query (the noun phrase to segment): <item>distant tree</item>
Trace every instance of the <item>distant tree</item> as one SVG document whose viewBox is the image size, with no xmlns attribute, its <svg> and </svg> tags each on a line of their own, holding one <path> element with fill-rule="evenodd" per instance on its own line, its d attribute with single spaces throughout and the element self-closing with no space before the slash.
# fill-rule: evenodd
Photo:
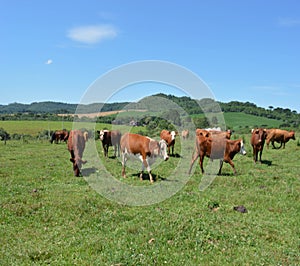
<svg viewBox="0 0 300 266">
<path fill-rule="evenodd" d="M 197 118 L 193 118 L 193 122 L 196 128 L 206 128 L 210 126 L 208 119 L 205 117 L 195 117 Z"/>
</svg>

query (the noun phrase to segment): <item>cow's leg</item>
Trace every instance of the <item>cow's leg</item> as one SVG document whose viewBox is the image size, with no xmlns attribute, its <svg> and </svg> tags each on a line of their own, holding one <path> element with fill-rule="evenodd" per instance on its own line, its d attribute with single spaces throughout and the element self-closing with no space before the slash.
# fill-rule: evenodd
<svg viewBox="0 0 300 266">
<path fill-rule="evenodd" d="M 259 162 L 262 163 L 262 150 L 260 150 L 259 153 Z"/>
<path fill-rule="evenodd" d="M 114 145 L 114 157 L 116 157 L 116 151 L 117 147 L 116 146 L 118 145 Z"/>
<path fill-rule="evenodd" d="M 227 161 L 229 163 L 233 170 L 235 176 L 237 174 L 236 169 L 235 169 L 233 161 L 231 159 Z M 221 169 L 220 170 L 221 172 Z"/>
<path fill-rule="evenodd" d="M 276 149 L 274 142 L 273 140 L 272 142 L 271 142 L 274 149 Z"/>
<path fill-rule="evenodd" d="M 172 156 L 174 156 L 174 145 L 172 145 Z"/>
<path fill-rule="evenodd" d="M 122 153 L 122 177 L 125 178 L 126 178 L 125 166 L 126 164 L 127 158 L 125 153 Z"/>
<path fill-rule="evenodd" d="M 143 181 L 143 174 L 145 167 L 145 163 L 143 159 L 142 160 L 142 168 L 140 174 L 140 181 Z"/>
<path fill-rule="evenodd" d="M 259 152 L 257 148 L 255 148 L 257 147 L 253 148 L 253 158 L 255 165 L 257 163 L 258 157 L 258 152 Z"/>
<path fill-rule="evenodd" d="M 221 175 L 221 172 L 223 164 L 223 159 L 220 159 L 220 166 L 219 170 L 218 175 Z"/>
<path fill-rule="evenodd" d="M 120 145 L 118 143 L 117 146 L 118 157 L 120 157 Z"/>
<path fill-rule="evenodd" d="M 146 157 L 145 159 L 143 159 L 142 171 L 140 177 L 141 181 L 142 180 L 142 176 L 144 168 L 146 168 L 150 179 L 151 184 L 152 183 L 154 182 L 153 179 L 151 172 L 150 164 L 149 163 Z"/>
<path fill-rule="evenodd" d="M 190 167 L 188 173 L 189 174 L 190 174 L 194 163 L 199 156 L 198 152 L 196 151 L 195 155 L 194 153 L 190 164 Z"/>
<path fill-rule="evenodd" d="M 103 150 L 105 158 L 107 156 L 106 153 L 106 144 L 102 143 Z"/>
<path fill-rule="evenodd" d="M 204 155 L 200 155 L 199 163 L 202 173 L 203 175 L 204 173 L 203 165 Z"/>
</svg>

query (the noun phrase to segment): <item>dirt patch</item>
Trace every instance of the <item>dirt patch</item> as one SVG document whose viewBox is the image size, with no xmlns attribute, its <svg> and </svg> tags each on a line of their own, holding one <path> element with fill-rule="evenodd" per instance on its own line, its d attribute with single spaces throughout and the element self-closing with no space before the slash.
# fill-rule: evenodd
<svg viewBox="0 0 300 266">
<path fill-rule="evenodd" d="M 144 112 L 148 110 L 117 110 L 115 111 L 99 112 L 93 113 L 77 114 L 76 115 L 80 118 L 85 117 L 92 118 L 106 116 L 116 114 L 122 113 L 128 111 Z M 57 115 L 62 117 L 66 116 L 75 116 L 75 114 L 59 114 Z"/>
</svg>

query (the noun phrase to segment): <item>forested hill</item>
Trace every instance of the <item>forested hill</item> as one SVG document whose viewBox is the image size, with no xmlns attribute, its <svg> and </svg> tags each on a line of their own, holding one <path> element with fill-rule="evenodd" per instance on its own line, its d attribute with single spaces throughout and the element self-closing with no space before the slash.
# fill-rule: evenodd
<svg viewBox="0 0 300 266">
<path fill-rule="evenodd" d="M 13 103 L 6 105 L 0 105 L 0 114 L 11 114 L 24 113 L 43 114 L 47 113 L 52 114 L 74 114 L 78 106 L 77 104 L 73 104 L 47 101 L 48 102 L 36 102 L 29 104 Z M 101 111 L 105 112 L 106 111 L 112 111 L 121 109 L 129 103 L 124 102 L 120 103 L 116 103 L 106 104 L 105 105 L 97 103 L 85 105 L 80 105 L 80 113 L 92 113 L 99 112 L 99 106 L 102 106 Z"/>
<path fill-rule="evenodd" d="M 233 101 L 227 103 L 217 102 L 211 99 L 207 99 L 195 100 L 185 96 L 183 97 L 179 97 L 172 95 L 167 95 L 160 93 L 153 96 L 166 98 L 171 101 L 177 104 L 189 114 L 192 115 L 200 114 L 204 112 L 219 112 L 220 110 L 224 112 L 238 112 L 243 113 L 280 120 L 287 124 L 297 127 L 300 127 L 300 114 L 293 110 L 270 106 L 266 109 L 258 106 L 254 103 Z M 7 114 L 20 114 L 24 113 L 35 114 L 74 114 L 78 106 L 77 104 L 72 104 L 47 101 L 49 102 L 36 102 L 29 104 L 14 103 L 7 105 L 0 105 L 0 114 L 4 115 Z M 80 106 L 80 113 L 92 113 L 99 112 L 99 105 L 102 112 L 120 110 L 124 108 L 129 104 L 130 108 L 146 109 L 138 103 L 120 102 L 122 103 L 112 103 L 100 104 L 98 103 Z"/>
</svg>

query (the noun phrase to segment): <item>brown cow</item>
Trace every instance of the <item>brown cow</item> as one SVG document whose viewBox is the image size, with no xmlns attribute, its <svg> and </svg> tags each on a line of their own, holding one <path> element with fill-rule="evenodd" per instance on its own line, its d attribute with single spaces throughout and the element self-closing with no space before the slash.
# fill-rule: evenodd
<svg viewBox="0 0 300 266">
<path fill-rule="evenodd" d="M 74 176 L 80 176 L 80 170 L 83 163 L 84 165 L 87 161 L 82 160 L 83 153 L 85 148 L 85 144 L 86 140 L 83 132 L 79 130 L 71 130 L 68 141 L 68 149 L 71 155 L 70 161 L 73 163 Z"/>
<path fill-rule="evenodd" d="M 252 129 L 252 133 L 250 141 L 251 144 L 253 149 L 253 155 L 254 163 L 256 163 L 258 159 L 258 153 L 259 155 L 259 160 L 260 164 L 262 161 L 261 159 L 264 145 L 266 137 L 267 137 L 267 130 L 262 128 L 255 128 L 257 129 Z"/>
<path fill-rule="evenodd" d="M 211 159 L 220 159 L 220 166 L 218 174 L 220 176 L 222 168 L 223 164 L 223 161 L 230 164 L 235 174 L 236 174 L 236 170 L 234 166 L 233 159 L 236 153 L 240 153 L 244 155 L 247 153 L 244 148 L 243 139 L 235 140 L 229 140 L 225 138 L 221 137 L 206 137 L 200 134 L 196 136 L 196 154 L 193 155 L 192 160 L 190 165 L 189 174 L 190 174 L 192 168 L 195 161 L 199 156 L 199 164 L 203 175 L 204 172 L 203 165 L 203 161 L 205 156 Z"/>
<path fill-rule="evenodd" d="M 146 168 L 148 172 L 151 184 L 153 182 L 153 178 L 151 172 L 150 163 L 151 165 L 151 160 L 158 156 L 162 157 L 165 161 L 169 158 L 167 154 L 167 143 L 163 140 L 157 141 L 148 137 L 137 134 L 129 133 L 125 133 L 121 138 L 120 147 L 121 145 L 122 161 L 122 176 L 126 179 L 125 166 L 129 155 L 138 155 L 142 162 L 142 169 L 140 175 L 140 179 L 142 180 L 144 168 Z"/>
<path fill-rule="evenodd" d="M 232 134 L 232 131 L 230 130 L 223 131 L 219 130 L 205 129 L 198 129 L 200 128 L 196 129 L 196 136 L 201 135 L 207 137 L 217 136 L 218 137 L 223 137 L 227 139 L 230 139 Z"/>
<path fill-rule="evenodd" d="M 183 140 L 187 140 L 189 136 L 189 130 L 183 130 L 181 133 L 182 138 Z"/>
<path fill-rule="evenodd" d="M 271 141 L 273 148 L 276 148 L 274 144 L 275 141 L 279 143 L 280 143 L 280 146 L 278 148 L 278 149 L 282 147 L 282 144 L 284 149 L 285 147 L 285 143 L 289 141 L 291 139 L 295 140 L 295 133 L 294 131 L 290 131 L 278 129 L 270 129 L 268 130 L 267 131 L 267 138 L 266 140 L 267 148 L 269 148 L 269 144 Z"/>
<path fill-rule="evenodd" d="M 57 145 L 58 143 L 58 141 L 62 141 L 66 142 L 67 141 L 69 136 L 69 132 L 66 130 L 56 130 L 52 135 L 50 141 L 51 145 L 52 144 L 54 140 Z"/>
<path fill-rule="evenodd" d="M 120 144 L 121 134 L 119 130 L 111 130 L 113 131 L 106 130 L 102 130 L 100 131 L 96 131 L 99 133 L 99 137 L 102 142 L 102 144 L 104 152 L 104 156 L 107 157 L 108 157 L 108 152 L 109 146 L 114 146 L 114 157 L 116 157 L 116 152 L 118 152 L 118 158 L 120 155 Z"/>
<path fill-rule="evenodd" d="M 172 146 L 172 155 L 174 155 L 174 150 L 175 140 L 176 132 L 174 131 L 162 130 L 160 134 L 160 138 L 166 141 L 166 142 L 168 146 L 168 155 L 170 155 L 170 149 Z"/>
</svg>

